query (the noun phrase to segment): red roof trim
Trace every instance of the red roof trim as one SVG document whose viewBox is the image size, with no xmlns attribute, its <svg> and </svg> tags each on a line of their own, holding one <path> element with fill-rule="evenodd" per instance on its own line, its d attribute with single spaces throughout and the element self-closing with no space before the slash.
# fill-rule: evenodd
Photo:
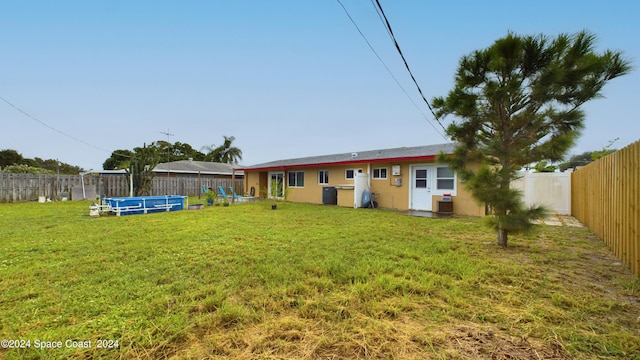
<svg viewBox="0 0 640 360">
<path fill-rule="evenodd" d="M 246 172 L 251 171 L 280 170 L 302 168 L 346 165 L 354 164 L 352 165 L 360 164 L 373 163 L 409 161 L 428 160 L 435 160 L 438 155 L 424 155 L 422 156 L 402 157 L 388 158 L 364 160 L 354 160 L 331 162 L 313 163 L 292 165 L 272 166 L 253 168 L 237 168 L 237 170 L 242 170 Z"/>
</svg>

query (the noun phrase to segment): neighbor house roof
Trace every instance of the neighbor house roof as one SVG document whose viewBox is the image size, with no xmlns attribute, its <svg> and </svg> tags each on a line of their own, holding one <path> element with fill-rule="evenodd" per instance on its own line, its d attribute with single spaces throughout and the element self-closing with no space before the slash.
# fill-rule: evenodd
<svg viewBox="0 0 640 360">
<path fill-rule="evenodd" d="M 101 170 L 95 171 L 98 173 L 102 175 L 126 175 L 127 173 L 128 172 L 124 169 L 115 169 L 113 170 Z"/>
<path fill-rule="evenodd" d="M 169 172 L 174 173 L 206 174 L 225 175 L 232 175 L 233 169 L 238 167 L 230 164 L 211 162 L 187 160 L 182 160 L 166 163 L 160 163 L 154 168 L 153 172 L 161 172 L 165 173 Z M 242 175 L 245 173 L 241 170 L 236 170 L 234 175 Z"/>
<path fill-rule="evenodd" d="M 387 149 L 362 151 L 347 153 L 299 158 L 274 161 L 250 166 L 241 168 L 244 170 L 266 170 L 292 168 L 351 164 L 385 162 L 420 160 L 434 160 L 439 153 L 449 154 L 453 153 L 456 143 L 441 144 L 411 147 L 406 147 Z"/>
</svg>

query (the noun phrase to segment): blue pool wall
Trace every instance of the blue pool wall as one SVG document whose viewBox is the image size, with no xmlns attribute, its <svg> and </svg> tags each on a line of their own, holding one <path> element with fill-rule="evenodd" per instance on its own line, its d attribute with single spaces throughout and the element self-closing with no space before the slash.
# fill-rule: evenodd
<svg viewBox="0 0 640 360">
<path fill-rule="evenodd" d="M 103 199 L 104 203 L 109 205 L 112 211 L 119 215 L 127 215 L 151 213 L 183 210 L 185 207 L 185 196 L 171 195 L 166 196 L 153 196 L 131 197 L 105 198 Z"/>
</svg>

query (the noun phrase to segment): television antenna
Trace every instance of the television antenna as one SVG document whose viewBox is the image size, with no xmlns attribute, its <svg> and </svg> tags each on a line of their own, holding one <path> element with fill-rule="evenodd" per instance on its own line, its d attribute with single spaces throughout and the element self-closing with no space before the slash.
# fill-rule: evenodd
<svg viewBox="0 0 640 360">
<path fill-rule="evenodd" d="M 168 146 L 167 153 L 167 177 L 170 177 L 170 146 L 171 148 L 170 140 L 170 136 L 175 136 L 175 135 L 170 133 L 168 128 L 167 131 L 168 132 L 159 132 L 167 136 L 167 148 Z"/>
</svg>

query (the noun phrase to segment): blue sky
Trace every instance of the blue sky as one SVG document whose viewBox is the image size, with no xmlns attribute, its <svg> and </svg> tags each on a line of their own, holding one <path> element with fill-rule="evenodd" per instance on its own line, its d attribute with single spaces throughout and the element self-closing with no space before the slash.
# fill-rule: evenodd
<svg viewBox="0 0 640 360">
<path fill-rule="evenodd" d="M 131 148 L 167 138 L 162 132 L 174 133 L 169 141 L 187 143 L 198 149 L 223 142 L 223 135 L 234 136 L 244 155 L 241 164 L 250 165 L 278 159 L 386 148 L 442 143 L 447 141 L 434 130 L 433 120 L 407 73 L 370 1 L 341 0 L 355 21 L 410 97 L 406 96 L 366 44 L 336 0 L 277 1 L 22 1 L 5 2 L 0 13 L 0 96 L 47 125 L 37 122 L 0 100 L 0 149 L 15 149 L 27 157 L 53 158 L 88 169 L 99 169 L 113 150 Z M 427 99 L 445 95 L 453 88 L 453 76 L 461 56 L 489 46 L 509 31 L 519 34 L 543 33 L 550 36 L 587 29 L 598 36 L 598 49 L 621 50 L 636 69 L 629 75 L 613 80 L 604 88 L 604 97 L 586 105 L 586 128 L 571 153 L 600 149 L 616 138 L 621 138 L 613 145 L 618 148 L 640 139 L 640 128 L 635 108 L 639 99 L 640 21 L 640 3 L 634 0 L 610 1 L 460 1 L 450 2 L 381 0 L 397 39 Z"/>
</svg>

